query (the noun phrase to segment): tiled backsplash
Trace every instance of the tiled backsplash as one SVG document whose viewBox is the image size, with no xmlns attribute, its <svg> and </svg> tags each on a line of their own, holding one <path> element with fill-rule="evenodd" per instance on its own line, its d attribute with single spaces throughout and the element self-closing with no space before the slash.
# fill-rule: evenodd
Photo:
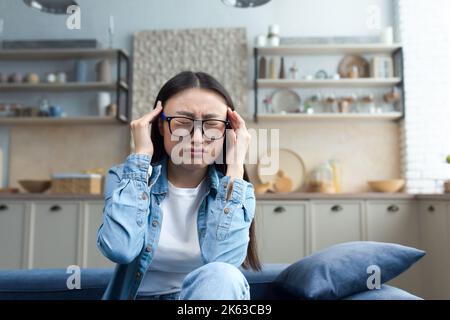
<svg viewBox="0 0 450 320">
<path fill-rule="evenodd" d="M 261 122 L 257 124 L 248 123 L 247 127 L 256 129 L 263 128 L 280 129 L 280 148 L 286 148 L 292 150 L 302 157 L 308 174 L 316 166 L 332 157 L 339 159 L 342 165 L 342 192 L 362 192 L 369 191 L 367 181 L 372 180 L 400 178 L 400 156 L 398 123 L 381 121 L 365 121 L 361 120 L 353 121 L 290 121 L 282 122 L 277 121 L 269 122 Z M 247 166 L 251 182 L 259 182 L 257 174 L 256 165 Z"/>
</svg>

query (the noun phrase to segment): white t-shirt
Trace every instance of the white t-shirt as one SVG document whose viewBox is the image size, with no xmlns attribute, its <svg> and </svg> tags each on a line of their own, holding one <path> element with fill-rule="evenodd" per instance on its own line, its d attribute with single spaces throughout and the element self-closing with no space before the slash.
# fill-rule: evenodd
<svg viewBox="0 0 450 320">
<path fill-rule="evenodd" d="M 138 290 L 138 294 L 152 295 L 169 293 L 179 291 L 186 274 L 203 265 L 200 249 L 197 227 L 197 221 L 198 211 L 203 197 L 206 191 L 206 179 L 203 179 L 201 183 L 195 188 L 180 188 L 176 187 L 168 181 L 168 191 L 160 206 L 163 214 L 161 230 L 159 242 L 152 261 Z"/>
</svg>

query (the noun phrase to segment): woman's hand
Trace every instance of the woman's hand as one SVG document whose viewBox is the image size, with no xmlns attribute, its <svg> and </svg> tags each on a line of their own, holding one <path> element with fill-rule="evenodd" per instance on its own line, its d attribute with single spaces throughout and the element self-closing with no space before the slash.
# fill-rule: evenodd
<svg viewBox="0 0 450 320">
<path fill-rule="evenodd" d="M 151 140 L 150 131 L 151 124 L 157 117 L 161 112 L 163 110 L 161 101 L 158 101 L 156 108 L 151 111 L 140 118 L 132 121 L 130 125 L 134 143 L 135 147 L 135 153 L 142 154 L 146 154 L 152 156 L 154 151 L 153 144 Z"/>
<path fill-rule="evenodd" d="M 228 107 L 227 114 L 233 130 L 227 130 L 227 144 L 228 142 L 226 153 L 227 170 L 227 174 L 233 178 L 243 178 L 244 168 L 244 164 L 246 156 L 251 140 L 251 136 L 246 127 L 245 122 L 239 114 L 235 111 Z"/>
</svg>

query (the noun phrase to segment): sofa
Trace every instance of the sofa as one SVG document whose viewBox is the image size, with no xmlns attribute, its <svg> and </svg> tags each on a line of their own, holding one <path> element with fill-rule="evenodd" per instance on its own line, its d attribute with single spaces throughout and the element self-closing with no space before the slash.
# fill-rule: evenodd
<svg viewBox="0 0 450 320">
<path fill-rule="evenodd" d="M 0 300 L 96 300 L 101 299 L 103 293 L 113 273 L 113 269 L 82 268 L 80 274 L 80 288 L 69 289 L 67 285 L 68 278 L 73 274 L 65 269 L 38 269 L 0 270 Z M 290 265 L 284 264 L 267 263 L 263 265 L 262 270 L 257 272 L 249 270 L 241 269 L 250 285 L 251 296 L 251 300 L 270 300 L 299 299 L 274 283 L 274 279 L 284 270 Z M 383 284 L 381 289 L 369 290 L 343 298 L 349 300 L 419 300 L 420 298 L 398 288 Z"/>
</svg>

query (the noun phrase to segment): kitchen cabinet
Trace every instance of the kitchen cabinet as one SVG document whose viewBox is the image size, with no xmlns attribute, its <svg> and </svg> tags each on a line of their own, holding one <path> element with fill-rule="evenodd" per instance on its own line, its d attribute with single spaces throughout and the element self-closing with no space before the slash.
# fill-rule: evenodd
<svg viewBox="0 0 450 320">
<path fill-rule="evenodd" d="M 104 201 L 92 201 L 84 203 L 84 233 L 83 237 L 84 241 L 83 250 L 83 267 L 93 267 L 95 268 L 110 267 L 114 266 L 114 263 L 103 256 L 97 247 L 96 243 L 97 239 L 97 232 L 102 222 L 103 218 L 103 213 Z"/>
<path fill-rule="evenodd" d="M 419 229 L 417 205 L 413 202 L 406 201 L 404 202 L 398 200 L 390 201 L 380 200 L 378 201 L 369 201 L 367 204 L 367 239 L 373 241 L 379 241 L 397 243 L 408 246 L 418 246 L 419 242 Z"/>
<path fill-rule="evenodd" d="M 311 206 L 311 246 L 312 252 L 325 248 L 338 243 L 363 240 L 363 202 L 359 201 L 331 201 L 312 201 Z"/>
<path fill-rule="evenodd" d="M 367 202 L 367 240 L 372 241 L 387 242 L 400 244 L 421 249 L 419 231 L 419 219 L 417 206 L 417 202 L 412 201 L 390 200 L 376 200 Z M 421 275 L 423 259 L 418 262 L 408 270 L 388 283 L 418 295 L 422 295 L 422 279 Z"/>
<path fill-rule="evenodd" d="M 450 205 L 445 202 L 424 200 L 420 202 L 420 212 L 419 216 L 421 245 L 427 253 L 423 260 L 423 278 L 426 282 L 424 289 L 424 298 L 429 299 L 450 299 L 450 276 L 448 271 L 450 264 L 450 254 L 449 250 L 450 244 L 450 237 L 448 231 L 450 226 L 449 223 Z"/>
<path fill-rule="evenodd" d="M 24 252 L 25 254 L 24 247 L 25 243 L 24 239 L 26 223 L 26 206 L 24 203 L 12 201 L 4 201 L 0 200 L 0 269 L 15 269 L 20 268 L 24 265 L 25 259 Z"/>
<path fill-rule="evenodd" d="M 79 237 L 78 232 L 80 228 L 79 213 L 80 209 L 79 203 L 66 201 L 42 201 L 31 203 L 31 230 L 30 257 L 29 268 L 66 268 L 70 265 L 78 265 L 80 251 L 79 244 Z"/>
<path fill-rule="evenodd" d="M 258 202 L 255 220 L 255 224 L 257 232 L 257 239 L 258 251 L 261 261 L 265 263 L 291 263 L 296 261 L 303 257 L 307 254 L 307 235 L 306 224 L 307 204 L 303 202 L 298 202 L 277 201 L 273 202 Z"/>
</svg>

